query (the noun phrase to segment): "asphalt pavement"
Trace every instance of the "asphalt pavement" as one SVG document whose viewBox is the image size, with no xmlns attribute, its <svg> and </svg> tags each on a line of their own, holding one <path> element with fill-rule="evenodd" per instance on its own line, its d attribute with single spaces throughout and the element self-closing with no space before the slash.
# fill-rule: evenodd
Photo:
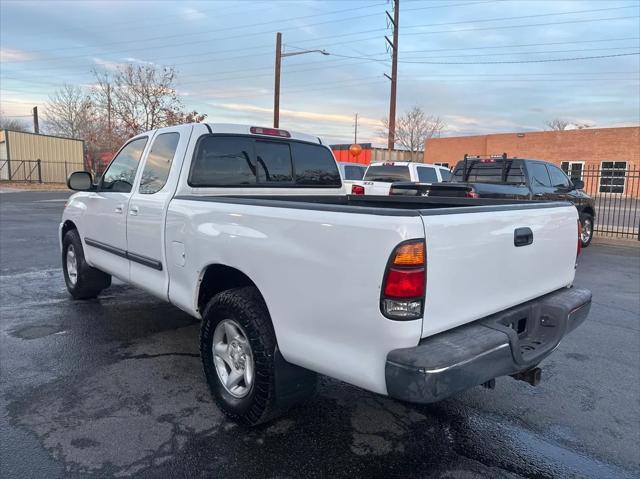
<svg viewBox="0 0 640 479">
<path fill-rule="evenodd" d="M 542 363 L 542 384 L 536 388 L 510 378 L 498 378 L 495 391 L 479 387 L 429 407 L 400 403 L 324 377 L 316 396 L 278 421 L 250 430 L 226 420 L 213 404 L 204 381 L 198 353 L 199 321 L 135 289 L 117 282 L 97 300 L 72 301 L 65 290 L 60 267 L 57 227 L 67 192 L 14 192 L 0 194 L 0 477 L 5 478 L 105 477 L 213 477 L 238 478 L 269 477 L 536 478 L 540 477 L 627 478 L 640 476 L 640 248 L 593 244 L 582 253 L 575 285 L 593 290 L 594 300 L 590 317 Z"/>
</svg>

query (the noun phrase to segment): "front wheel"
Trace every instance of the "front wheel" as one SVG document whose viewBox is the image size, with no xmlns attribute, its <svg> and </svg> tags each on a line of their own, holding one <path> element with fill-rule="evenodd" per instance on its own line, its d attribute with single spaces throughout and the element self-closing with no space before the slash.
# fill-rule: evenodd
<svg viewBox="0 0 640 479">
<path fill-rule="evenodd" d="M 581 227 L 582 231 L 580 239 L 582 247 L 584 248 L 588 247 L 592 240 L 594 227 L 593 217 L 588 214 L 584 213 L 580 215 Z"/>
<path fill-rule="evenodd" d="M 111 282 L 111 276 L 99 270 L 88 265 L 85 260 L 84 253 L 81 240 L 77 230 L 70 230 L 65 235 L 63 239 L 62 258 L 62 263 L 65 282 L 68 290 L 74 299 L 88 299 L 97 297 L 102 290 L 110 286 Z"/>
<path fill-rule="evenodd" d="M 316 374 L 284 361 L 278 350 L 276 338 L 264 300 L 255 287 L 243 287 L 220 292 L 210 300 L 204 312 L 200 340 L 200 351 L 206 379 L 213 397 L 224 414 L 234 420 L 250 426 L 266 422 L 280 415 L 290 407 L 314 392 L 316 383 Z"/>
</svg>

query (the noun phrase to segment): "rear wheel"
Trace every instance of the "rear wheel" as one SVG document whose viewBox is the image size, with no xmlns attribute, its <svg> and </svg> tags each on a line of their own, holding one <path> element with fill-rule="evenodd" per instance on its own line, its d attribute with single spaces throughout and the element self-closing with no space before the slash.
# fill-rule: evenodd
<svg viewBox="0 0 640 479">
<path fill-rule="evenodd" d="M 278 350 L 276 338 L 264 300 L 255 287 L 242 287 L 219 293 L 210 300 L 204 312 L 200 340 L 200 350 L 206 379 L 213 397 L 221 411 L 232 419 L 247 425 L 255 425 L 266 422 L 282 414 L 291 406 L 307 397 L 315 391 L 316 374 L 285 362 Z"/>
<path fill-rule="evenodd" d="M 62 258 L 63 271 L 66 285 L 69 292 L 74 299 L 86 299 L 95 298 L 104 289 L 110 286 L 111 282 L 111 276 L 99 270 L 88 265 L 85 260 L 84 253 L 81 240 L 77 230 L 70 230 L 65 235 L 63 239 Z"/>
<path fill-rule="evenodd" d="M 581 229 L 582 227 L 581 239 L 580 237 L 582 247 L 588 247 L 593 237 L 593 232 L 594 226 L 593 217 L 586 213 L 580 214 Z"/>
</svg>

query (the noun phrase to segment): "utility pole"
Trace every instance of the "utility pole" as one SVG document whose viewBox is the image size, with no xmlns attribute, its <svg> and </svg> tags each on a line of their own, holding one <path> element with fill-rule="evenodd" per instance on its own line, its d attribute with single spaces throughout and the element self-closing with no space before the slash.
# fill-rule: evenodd
<svg viewBox="0 0 640 479">
<path fill-rule="evenodd" d="M 38 109 L 36 105 L 34 108 L 33 106 L 33 117 L 34 133 L 39 134 L 39 126 L 38 113 Z"/>
<path fill-rule="evenodd" d="M 273 124 L 274 128 L 279 128 L 279 122 L 280 89 L 281 65 L 282 58 L 312 53 L 319 53 L 323 55 L 331 55 L 324 50 L 317 49 L 298 51 L 287 53 L 283 53 L 282 48 L 282 34 L 277 31 L 276 40 L 275 65 L 274 105 L 274 117 Z"/>
<path fill-rule="evenodd" d="M 384 36 L 392 51 L 392 67 L 391 76 L 384 74 L 391 81 L 390 104 L 388 126 L 388 149 L 391 150 L 394 148 L 395 140 L 396 107 L 397 85 L 398 42 L 399 18 L 399 0 L 393 0 L 394 4 L 393 9 L 393 19 L 388 12 L 385 12 L 390 22 L 393 26 L 393 41 L 390 41 L 388 37 Z"/>
<path fill-rule="evenodd" d="M 274 103 L 274 114 L 273 127 L 278 129 L 279 125 L 279 114 L 280 92 L 281 61 L 282 53 L 282 36 L 281 32 L 277 32 L 276 39 L 275 69 Z"/>
<path fill-rule="evenodd" d="M 355 117 L 354 134 L 354 144 L 357 144 L 357 140 L 358 122 L 358 113 L 355 113 Z"/>
</svg>

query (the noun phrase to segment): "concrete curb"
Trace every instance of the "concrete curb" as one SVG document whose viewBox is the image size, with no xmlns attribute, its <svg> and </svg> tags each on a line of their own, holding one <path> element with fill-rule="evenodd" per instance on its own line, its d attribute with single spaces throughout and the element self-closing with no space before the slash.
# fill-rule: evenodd
<svg viewBox="0 0 640 479">
<path fill-rule="evenodd" d="M 610 245 L 631 247 L 640 248 L 640 241 L 636 239 L 625 238 L 621 238 L 602 236 L 594 236 L 592 240 L 592 244 L 605 245 Z"/>
</svg>

